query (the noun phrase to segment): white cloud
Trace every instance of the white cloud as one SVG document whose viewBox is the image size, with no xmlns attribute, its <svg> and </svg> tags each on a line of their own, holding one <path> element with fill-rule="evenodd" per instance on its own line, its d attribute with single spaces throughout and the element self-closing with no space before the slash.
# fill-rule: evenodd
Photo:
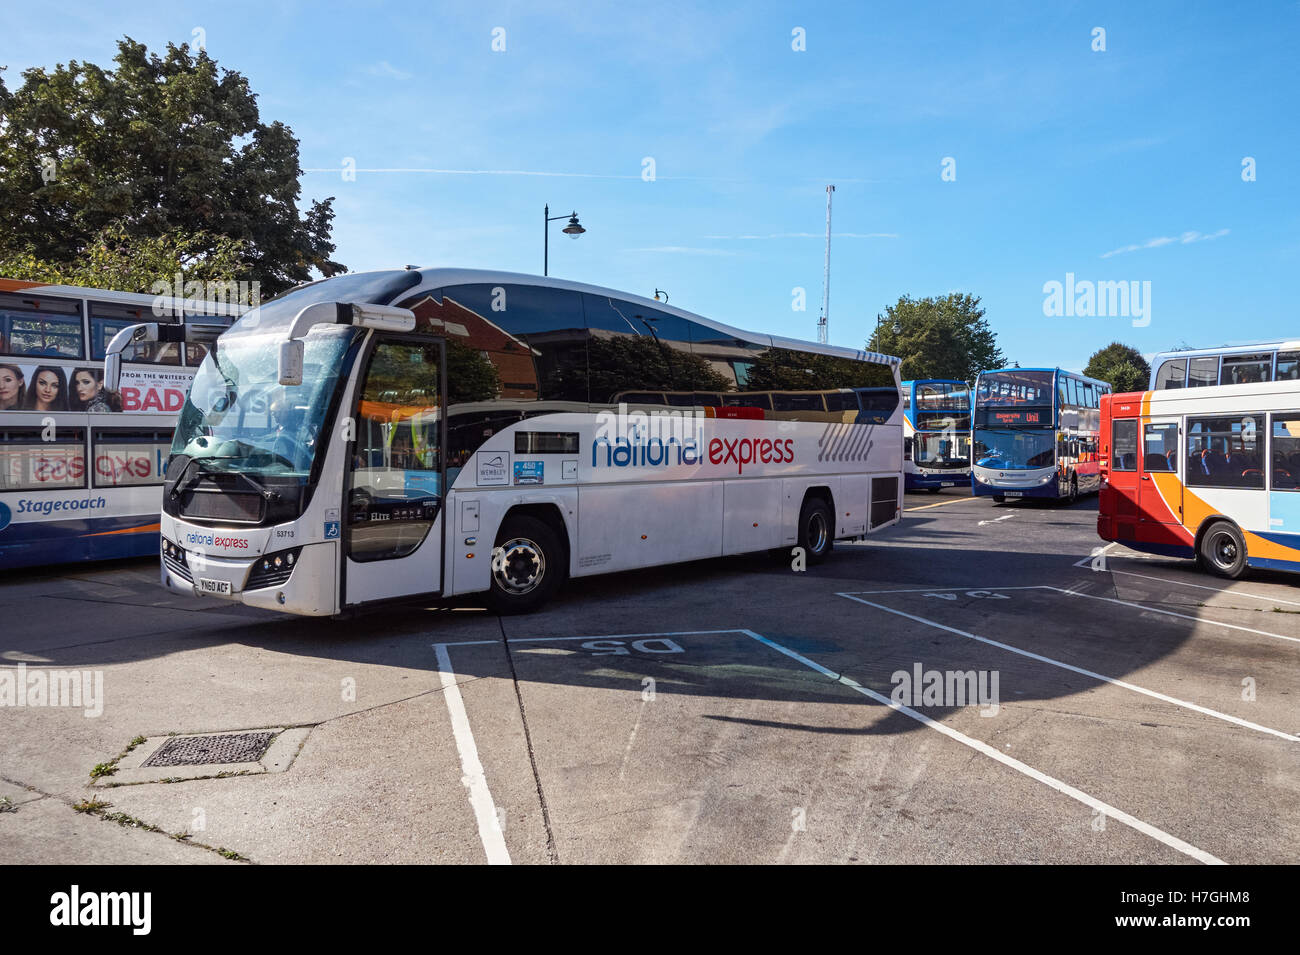
<svg viewBox="0 0 1300 955">
<path fill-rule="evenodd" d="M 367 72 L 372 75 L 404 80 L 412 78 L 412 74 L 395 67 L 386 60 L 381 60 L 380 62 L 367 68 Z"/>
<path fill-rule="evenodd" d="M 1230 230 L 1225 227 L 1213 233 L 1201 233 L 1197 231 L 1186 231 L 1177 236 L 1165 236 L 1149 239 L 1142 243 L 1127 245 L 1110 251 L 1101 255 L 1102 258 L 1108 258 L 1116 255 L 1173 244 L 1188 244 L 1215 239 L 1229 234 Z"/>
<path fill-rule="evenodd" d="M 798 238 L 808 238 L 825 239 L 825 233 L 792 232 L 791 233 L 754 234 L 732 235 L 707 235 L 703 238 L 718 240 L 760 240 Z M 832 234 L 832 238 L 899 238 L 897 233 L 863 233 L 841 232 Z"/>
<path fill-rule="evenodd" d="M 728 250 L 679 246 L 657 246 L 655 247 L 633 248 L 624 250 L 625 252 L 642 253 L 682 254 L 712 256 L 733 256 L 737 253 Z"/>
</svg>

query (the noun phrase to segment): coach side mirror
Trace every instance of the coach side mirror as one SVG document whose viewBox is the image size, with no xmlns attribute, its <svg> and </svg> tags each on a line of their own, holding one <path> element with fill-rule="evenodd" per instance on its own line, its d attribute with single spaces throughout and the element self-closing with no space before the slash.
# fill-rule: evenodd
<svg viewBox="0 0 1300 955">
<path fill-rule="evenodd" d="M 302 384 L 304 361 L 304 342 L 300 339 L 291 339 L 280 344 L 278 360 L 278 376 L 279 384 L 283 386 L 296 386 Z"/>
<path fill-rule="evenodd" d="M 121 363 L 121 353 L 108 353 L 105 357 L 104 380 L 104 389 L 111 393 L 117 393 L 120 389 Z"/>
</svg>

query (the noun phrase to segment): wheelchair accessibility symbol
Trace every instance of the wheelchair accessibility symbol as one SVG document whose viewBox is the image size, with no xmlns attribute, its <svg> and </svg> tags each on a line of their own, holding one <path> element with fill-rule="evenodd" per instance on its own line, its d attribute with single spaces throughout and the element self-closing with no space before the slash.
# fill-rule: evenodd
<svg viewBox="0 0 1300 955">
<path fill-rule="evenodd" d="M 325 539 L 337 539 L 340 535 L 340 522 L 336 521 L 326 521 L 324 524 L 324 535 Z"/>
</svg>

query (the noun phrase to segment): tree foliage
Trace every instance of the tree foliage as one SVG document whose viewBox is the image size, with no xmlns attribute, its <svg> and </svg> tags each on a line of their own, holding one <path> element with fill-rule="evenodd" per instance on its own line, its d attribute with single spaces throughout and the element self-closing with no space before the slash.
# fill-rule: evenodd
<svg viewBox="0 0 1300 955">
<path fill-rule="evenodd" d="M 1108 382 L 1116 393 L 1147 390 L 1150 378 L 1150 365 L 1136 349 L 1118 342 L 1113 342 L 1092 355 L 1084 371 L 1084 375 Z"/>
<path fill-rule="evenodd" d="M 32 252 L 7 250 L 0 251 L 0 276 L 50 284 L 62 284 L 153 295 L 153 284 L 160 280 L 174 286 L 176 273 L 182 273 L 186 281 L 231 282 L 249 274 L 242 240 L 206 233 L 185 234 L 173 232 L 158 236 L 133 236 L 118 222 L 105 227 L 94 236 L 77 259 L 68 262 L 40 260 Z M 184 294 L 183 287 L 175 290 L 177 295 Z"/>
<path fill-rule="evenodd" d="M 960 293 L 952 293 L 946 296 L 915 299 L 905 295 L 879 316 L 876 330 L 867 344 L 867 349 L 896 356 L 902 359 L 901 373 L 904 379 L 927 378 L 952 379 L 973 382 L 979 372 L 1003 367 L 1008 361 L 997 343 L 996 334 L 988 324 L 978 296 Z"/>
<path fill-rule="evenodd" d="M 344 269 L 331 259 L 332 198 L 314 202 L 304 215 L 298 209 L 300 168 L 297 141 L 287 125 L 261 122 L 255 96 L 242 74 L 219 68 L 205 52 L 169 44 L 164 57 L 149 53 L 143 44 L 127 38 L 119 42 L 113 70 L 75 61 L 51 69 L 35 68 L 24 71 L 22 85 L 12 91 L 0 80 L 0 256 L 23 256 L 58 269 L 73 269 L 111 225 L 133 241 L 175 235 L 207 242 L 200 254 L 227 255 L 221 237 L 242 242 L 241 253 L 251 273 L 238 278 L 261 281 L 264 298 L 309 279 L 313 268 L 328 276 Z"/>
</svg>

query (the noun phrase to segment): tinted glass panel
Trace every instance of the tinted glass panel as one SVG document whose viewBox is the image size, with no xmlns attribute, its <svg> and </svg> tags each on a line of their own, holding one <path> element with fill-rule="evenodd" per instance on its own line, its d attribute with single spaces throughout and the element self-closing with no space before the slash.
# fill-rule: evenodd
<svg viewBox="0 0 1300 955">
<path fill-rule="evenodd" d="M 1191 418 L 1188 423 L 1186 482 L 1190 486 L 1235 487 L 1260 488 L 1264 487 L 1262 450 L 1264 435 L 1264 416 L 1247 414 L 1217 417 Z"/>
<path fill-rule="evenodd" d="M 1289 414 L 1273 416 L 1271 456 L 1272 460 L 1272 485 L 1274 490 L 1300 490 L 1300 415 Z"/>
<path fill-rule="evenodd" d="M 1260 353 L 1262 354 L 1224 356 L 1221 366 L 1220 384 L 1242 384 L 1266 382 L 1271 380 L 1272 364 L 1272 353 Z"/>
<path fill-rule="evenodd" d="M 63 357 L 81 357 L 84 353 L 80 301 L 15 293 L 0 293 L 0 352 L 17 355 Z"/>
<path fill-rule="evenodd" d="M 61 490 L 86 487 L 85 447 L 85 430 L 80 428 L 58 428 L 51 442 L 40 428 L 0 428 L 0 491 L 31 490 Z M 53 510 L 55 502 L 40 502 L 41 508 L 48 504 L 51 509 L 47 516 L 52 520 L 84 518 L 86 512 Z"/>
<path fill-rule="evenodd" d="M 1143 469 L 1148 472 L 1159 471 L 1177 471 L 1178 425 L 1173 423 L 1145 424 L 1144 431 L 1144 446 Z"/>
<path fill-rule="evenodd" d="M 1188 387 L 1199 387 L 1212 386 L 1218 384 L 1218 369 L 1219 361 L 1217 357 L 1190 358 L 1190 367 L 1188 383 Z"/>
<path fill-rule="evenodd" d="M 441 456 L 440 350 L 434 345 L 381 342 L 375 348 L 363 383 L 356 418 L 357 435 L 354 447 L 348 495 L 347 545 L 353 560 L 364 561 L 406 556 L 422 543 L 436 516 L 442 493 L 440 482 Z"/>
<path fill-rule="evenodd" d="M 1276 376 L 1277 380 L 1295 380 L 1300 379 L 1300 353 L 1292 352 L 1279 352 L 1277 356 Z"/>
<path fill-rule="evenodd" d="M 92 431 L 93 484 L 98 487 L 161 485 L 172 440 L 171 431 L 157 430 L 96 429 Z"/>
<path fill-rule="evenodd" d="M 1138 445 L 1137 432 L 1138 423 L 1136 419 L 1123 419 L 1112 421 L 1112 448 L 1111 469 L 1117 471 L 1137 471 L 1137 449 Z"/>
<path fill-rule="evenodd" d="M 129 306 L 93 301 L 89 303 L 92 352 L 94 358 L 103 360 L 108 345 L 117 333 L 128 326 L 148 322 L 164 322 L 177 320 L 168 314 L 159 315 L 147 306 Z M 182 351 L 181 343 L 139 343 L 128 346 L 122 353 L 122 361 L 175 365 L 180 364 Z"/>
<path fill-rule="evenodd" d="M 1050 406 L 1052 402 L 1054 372 L 1048 371 L 1005 370 L 981 375 L 977 385 L 977 402 L 987 406 L 1007 407 L 1022 406 Z"/>
<path fill-rule="evenodd" d="M 1162 363 L 1157 374 L 1155 384 L 1155 390 L 1181 389 L 1186 385 L 1187 359 L 1172 359 Z"/>
</svg>

